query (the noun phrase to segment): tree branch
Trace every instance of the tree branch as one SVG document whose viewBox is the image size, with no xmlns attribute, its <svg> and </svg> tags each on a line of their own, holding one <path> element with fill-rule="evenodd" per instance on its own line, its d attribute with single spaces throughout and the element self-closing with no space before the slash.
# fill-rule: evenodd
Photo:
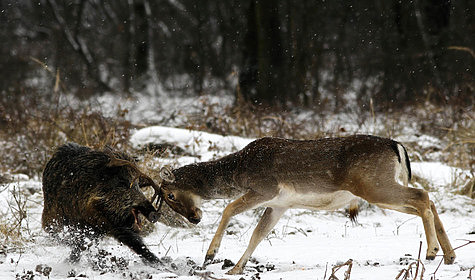
<svg viewBox="0 0 475 280">
<path fill-rule="evenodd" d="M 74 51 L 76 51 L 85 62 L 88 70 L 88 74 L 105 90 L 112 90 L 112 87 L 101 76 L 96 63 L 85 41 L 79 34 L 79 27 L 73 36 L 73 33 L 67 24 L 63 16 L 59 13 L 59 8 L 55 0 L 48 0 L 56 20 L 60 26 L 68 41 Z M 77 27 L 79 25 L 81 20 L 81 15 L 76 24 Z M 79 13 L 82 14 L 82 12 Z"/>
</svg>

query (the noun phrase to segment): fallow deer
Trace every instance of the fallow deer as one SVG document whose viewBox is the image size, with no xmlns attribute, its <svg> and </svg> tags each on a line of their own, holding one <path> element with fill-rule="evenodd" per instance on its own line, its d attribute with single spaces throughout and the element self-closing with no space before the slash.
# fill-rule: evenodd
<svg viewBox="0 0 475 280">
<path fill-rule="evenodd" d="M 455 254 L 433 203 L 425 190 L 408 187 L 411 174 L 409 158 L 403 145 L 390 139 L 364 135 L 335 138 L 325 138 L 317 140 L 292 140 L 276 138 L 262 138 L 254 141 L 241 150 L 217 160 L 187 165 L 171 171 L 162 168 L 161 175 L 164 180 L 161 187 L 161 195 L 169 206 L 195 224 L 200 222 L 202 215 L 200 204 L 202 200 L 238 198 L 226 206 L 219 225 L 205 257 L 205 265 L 210 263 L 217 253 L 225 230 L 231 218 L 237 214 L 261 206 L 267 207 L 253 233 L 249 244 L 241 259 L 227 274 L 241 274 L 249 258 L 257 246 L 275 225 L 288 208 L 301 208 L 321 210 L 335 210 L 350 204 L 355 205 L 359 198 L 380 207 L 420 216 L 424 227 L 427 243 L 426 259 L 434 259 L 439 249 L 439 243 L 443 250 L 445 263 L 452 264 L 455 258 Z"/>
</svg>

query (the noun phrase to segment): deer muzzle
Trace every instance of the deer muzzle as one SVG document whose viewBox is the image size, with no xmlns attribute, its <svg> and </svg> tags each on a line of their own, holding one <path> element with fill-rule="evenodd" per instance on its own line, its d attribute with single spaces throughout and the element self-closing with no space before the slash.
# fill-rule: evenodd
<svg viewBox="0 0 475 280">
<path fill-rule="evenodd" d="M 200 209 L 196 208 L 187 216 L 188 221 L 194 224 L 198 224 L 201 220 L 202 216 L 202 211 Z"/>
</svg>

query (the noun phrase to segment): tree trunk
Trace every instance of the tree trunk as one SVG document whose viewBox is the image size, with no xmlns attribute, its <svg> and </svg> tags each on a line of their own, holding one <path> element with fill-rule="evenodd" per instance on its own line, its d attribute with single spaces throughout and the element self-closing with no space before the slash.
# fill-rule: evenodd
<svg viewBox="0 0 475 280">
<path fill-rule="evenodd" d="M 274 1 L 270 0 L 258 1 L 252 0 L 248 15 L 248 28 L 244 44 L 243 53 L 243 57 L 244 63 L 240 75 L 240 85 L 241 93 L 245 100 L 269 105 L 283 102 L 286 98 L 286 91 L 283 86 L 284 77 L 282 69 L 283 63 L 283 56 L 278 7 Z"/>
</svg>

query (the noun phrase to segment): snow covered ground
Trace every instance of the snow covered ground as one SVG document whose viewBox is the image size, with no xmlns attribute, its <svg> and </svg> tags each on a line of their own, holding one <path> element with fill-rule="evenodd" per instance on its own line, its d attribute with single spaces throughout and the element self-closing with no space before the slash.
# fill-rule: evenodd
<svg viewBox="0 0 475 280">
<path fill-rule="evenodd" d="M 79 264 L 72 265 L 65 262 L 70 249 L 53 243 L 41 229 L 42 196 L 40 179 L 17 175 L 12 183 L 0 185 L 0 218 L 13 224 L 18 221 L 18 209 L 23 203 L 27 214 L 21 225 L 23 239 L 20 244 L 0 247 L 0 279 L 181 279 L 313 279 L 328 279 L 334 266 L 352 259 L 351 279 L 395 279 L 399 272 L 416 259 L 422 241 L 422 258 L 425 270 L 423 279 L 430 279 L 435 273 L 436 279 L 467 279 L 470 268 L 475 267 L 475 243 L 456 250 L 457 258 L 454 265 L 440 265 L 441 256 L 432 261 L 425 261 L 425 237 L 421 219 L 413 216 L 369 206 L 362 209 L 357 225 L 353 225 L 345 216 L 343 211 L 328 212 L 324 211 L 289 210 L 269 235 L 257 248 L 243 275 L 239 276 L 227 276 L 222 268 L 225 258 L 236 263 L 244 251 L 259 217 L 256 213 L 263 210 L 249 211 L 238 216 L 231 222 L 216 258 L 221 260 L 192 276 L 187 273 L 195 265 L 201 265 L 208 247 L 227 201 L 210 201 L 205 203 L 203 219 L 197 226 L 187 229 L 178 229 L 157 224 L 154 231 L 144 239 L 154 253 L 168 260 L 163 272 L 144 265 L 134 253 L 111 238 L 106 238 L 83 255 Z M 413 173 L 427 180 L 434 191 L 429 194 L 435 203 L 454 248 L 475 239 L 475 204 L 472 199 L 447 192 L 445 186 L 451 184 L 456 176 L 468 172 L 436 162 L 412 162 Z M 152 143 L 168 143 L 176 145 L 186 151 L 186 155 L 177 159 L 159 159 L 159 165 L 168 164 L 178 166 L 193 162 L 212 159 L 240 149 L 253 140 L 239 137 L 222 136 L 196 131 L 164 127 L 149 127 L 136 131 L 131 138 L 132 146 L 139 147 Z M 336 274 L 340 280 L 349 266 L 344 266 Z"/>
</svg>

